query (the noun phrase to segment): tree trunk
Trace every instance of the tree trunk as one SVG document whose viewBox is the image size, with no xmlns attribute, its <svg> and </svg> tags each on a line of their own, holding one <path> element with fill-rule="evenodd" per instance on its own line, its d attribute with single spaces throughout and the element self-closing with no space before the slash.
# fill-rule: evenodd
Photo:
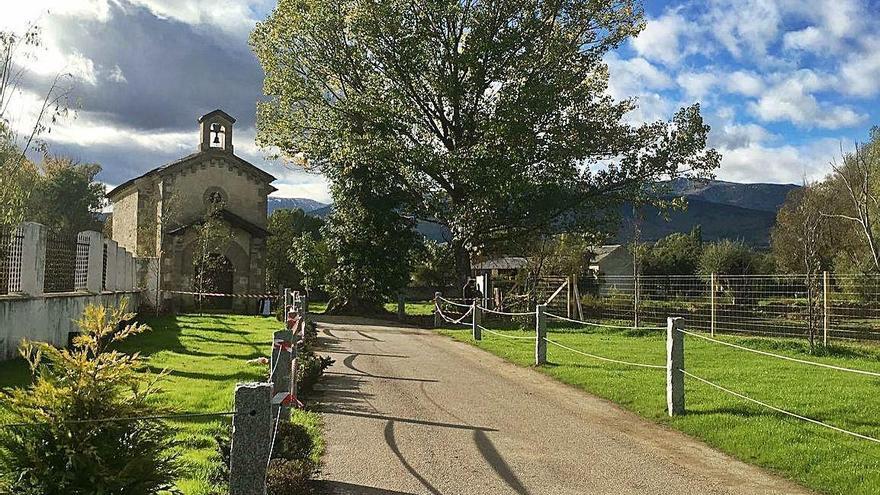
<svg viewBox="0 0 880 495">
<path fill-rule="evenodd" d="M 361 316 L 386 316 L 390 314 L 384 307 L 384 305 L 370 302 L 356 298 L 341 298 L 337 297 L 331 299 L 328 304 L 325 314 L 332 315 Z"/>
<path fill-rule="evenodd" d="M 471 276 L 471 271 L 470 256 L 462 241 L 452 240 L 451 245 L 453 250 L 455 266 L 455 277 L 457 289 L 460 289 L 464 287 Z"/>
</svg>

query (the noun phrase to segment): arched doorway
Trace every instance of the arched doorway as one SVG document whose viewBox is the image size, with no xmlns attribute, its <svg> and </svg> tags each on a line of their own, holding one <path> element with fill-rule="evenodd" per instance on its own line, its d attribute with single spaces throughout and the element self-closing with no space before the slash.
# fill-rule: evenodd
<svg viewBox="0 0 880 495">
<path fill-rule="evenodd" d="M 230 260 L 225 256 L 218 253 L 211 253 L 200 263 L 196 263 L 194 267 L 193 282 L 195 292 L 229 294 L 233 294 L 234 267 Z M 227 297 L 205 297 L 202 301 L 202 309 L 231 309 L 233 298 Z"/>
</svg>

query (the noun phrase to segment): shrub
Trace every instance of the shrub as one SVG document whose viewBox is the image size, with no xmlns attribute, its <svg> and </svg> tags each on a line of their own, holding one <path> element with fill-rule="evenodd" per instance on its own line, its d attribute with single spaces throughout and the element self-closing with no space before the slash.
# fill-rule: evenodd
<svg viewBox="0 0 880 495">
<path fill-rule="evenodd" d="M 14 389 L 8 395 L 5 406 L 27 426 L 15 426 L 0 430 L 0 491 L 26 495 L 82 494 L 131 495 L 148 495 L 171 489 L 179 471 L 179 465 L 173 452 L 172 430 L 162 421 L 153 419 L 114 421 L 109 418 L 140 418 L 169 412 L 158 408 L 151 399 L 157 390 L 155 385 L 161 374 L 148 381 L 138 371 L 142 364 L 138 354 L 129 355 L 110 349 L 110 345 L 149 329 L 141 324 L 121 326 L 121 322 L 130 321 L 134 315 L 124 313 L 124 304 L 110 311 L 101 306 L 88 306 L 78 324 L 83 333 L 73 339 L 71 350 L 57 349 L 48 344 L 24 342 L 20 351 L 30 365 L 34 377 L 33 384 L 26 389 Z"/>
<path fill-rule="evenodd" d="M 267 495 L 309 495 L 314 493 L 311 481 L 311 477 L 316 473 L 316 467 L 314 463 L 308 459 L 291 459 L 271 459 L 268 469 L 267 484 Z"/>
<path fill-rule="evenodd" d="M 309 459 L 312 453 L 313 445 L 313 441 L 307 430 L 304 426 L 290 422 L 281 422 L 278 427 L 278 431 L 275 438 L 275 444 L 273 448 L 273 457 L 289 460 L 302 459 Z"/>
<path fill-rule="evenodd" d="M 312 392 L 314 386 L 323 374 L 324 370 L 333 364 L 334 360 L 328 356 L 319 356 L 310 350 L 304 350 L 298 355 L 299 365 L 297 372 L 297 381 L 298 393 L 301 398 L 306 396 Z"/>
</svg>

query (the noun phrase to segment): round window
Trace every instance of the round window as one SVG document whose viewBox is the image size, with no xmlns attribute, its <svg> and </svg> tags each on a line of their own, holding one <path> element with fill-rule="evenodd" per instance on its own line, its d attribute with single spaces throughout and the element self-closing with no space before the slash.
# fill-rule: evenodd
<svg viewBox="0 0 880 495">
<path fill-rule="evenodd" d="M 218 207 L 226 204 L 227 198 L 226 194 L 221 188 L 217 187 L 209 187 L 205 192 L 204 197 L 204 201 L 206 205 Z"/>
</svg>

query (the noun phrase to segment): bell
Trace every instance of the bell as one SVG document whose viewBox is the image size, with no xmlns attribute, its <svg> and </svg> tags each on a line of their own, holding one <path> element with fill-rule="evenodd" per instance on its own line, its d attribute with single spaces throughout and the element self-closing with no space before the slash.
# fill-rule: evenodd
<svg viewBox="0 0 880 495">
<path fill-rule="evenodd" d="M 219 135 L 219 133 L 215 133 L 214 135 L 213 144 L 218 145 L 216 144 L 220 144 Z"/>
</svg>

